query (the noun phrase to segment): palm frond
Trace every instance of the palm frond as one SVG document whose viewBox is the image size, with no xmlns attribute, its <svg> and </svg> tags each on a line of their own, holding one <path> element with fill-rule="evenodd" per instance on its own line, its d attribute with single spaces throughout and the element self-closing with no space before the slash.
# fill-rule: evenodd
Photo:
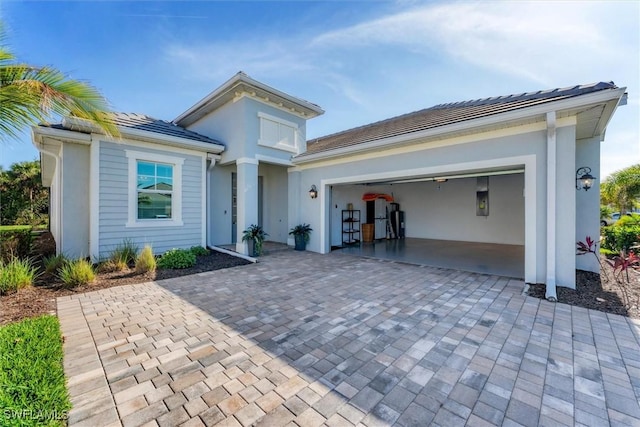
<svg viewBox="0 0 640 427">
<path fill-rule="evenodd" d="M 87 120 L 95 125 L 108 136 L 119 137 L 118 128 L 111 119 L 109 106 L 106 100 L 97 89 L 85 82 L 70 78 L 63 73 L 50 67 L 35 67 L 25 64 L 15 63 L 14 54 L 5 46 L 0 46 L 0 140 L 4 136 L 16 138 L 26 127 L 43 123 L 57 115 L 74 117 Z M 0 23 L 0 43 L 4 40 L 1 21 Z"/>
</svg>

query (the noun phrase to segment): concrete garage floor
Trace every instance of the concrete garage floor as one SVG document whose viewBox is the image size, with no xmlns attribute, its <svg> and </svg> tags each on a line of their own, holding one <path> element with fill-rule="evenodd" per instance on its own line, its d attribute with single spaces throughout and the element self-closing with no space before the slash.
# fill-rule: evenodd
<svg viewBox="0 0 640 427">
<path fill-rule="evenodd" d="M 335 251 L 339 253 L 404 262 L 435 267 L 455 269 L 471 272 L 496 275 L 520 279 L 524 279 L 524 246 L 518 245 L 512 245 L 411 238 L 392 240 L 379 240 L 372 243 L 363 243 L 343 248 Z"/>
</svg>

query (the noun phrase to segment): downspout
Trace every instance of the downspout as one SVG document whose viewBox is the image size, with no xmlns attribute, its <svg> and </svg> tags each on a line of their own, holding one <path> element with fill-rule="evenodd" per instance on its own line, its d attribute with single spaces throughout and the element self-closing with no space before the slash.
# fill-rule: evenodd
<svg viewBox="0 0 640 427">
<path fill-rule="evenodd" d="M 212 219 L 212 199 L 211 195 L 212 183 L 212 172 L 217 162 L 220 160 L 221 156 L 208 153 L 206 158 L 209 160 L 209 164 L 206 170 L 207 175 L 206 178 L 206 223 L 205 227 L 206 231 L 206 243 L 208 247 L 212 246 L 210 230 L 210 226 Z"/>
<path fill-rule="evenodd" d="M 556 188 L 557 167 L 556 112 L 548 112 L 546 116 L 547 126 L 547 192 L 546 239 L 547 246 L 546 255 L 546 287 L 545 298 L 552 302 L 557 302 L 556 281 Z"/>
</svg>

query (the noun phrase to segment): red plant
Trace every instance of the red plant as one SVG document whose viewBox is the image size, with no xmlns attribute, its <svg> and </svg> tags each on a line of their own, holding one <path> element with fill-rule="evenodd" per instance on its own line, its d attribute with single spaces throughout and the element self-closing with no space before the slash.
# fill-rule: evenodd
<svg viewBox="0 0 640 427">
<path fill-rule="evenodd" d="M 602 265 L 597 247 L 597 243 L 589 236 L 586 237 L 584 242 L 577 242 L 577 255 L 584 255 L 590 253 L 594 255 L 600 267 L 601 274 L 603 272 L 607 281 L 609 280 L 608 275 Z"/>
<path fill-rule="evenodd" d="M 640 257 L 631 250 L 628 254 L 621 250 L 620 255 L 615 257 L 612 261 L 607 260 L 607 263 L 612 267 L 614 271 L 614 275 L 618 277 L 623 273 L 627 274 L 626 275 L 626 282 L 629 283 L 629 269 L 637 270 L 640 266 Z"/>
<path fill-rule="evenodd" d="M 577 247 L 578 255 L 583 255 L 588 253 L 592 253 L 596 254 L 595 248 L 596 250 L 597 245 L 594 245 L 594 241 L 590 236 L 586 236 L 586 238 L 585 242 L 577 242 Z"/>
</svg>

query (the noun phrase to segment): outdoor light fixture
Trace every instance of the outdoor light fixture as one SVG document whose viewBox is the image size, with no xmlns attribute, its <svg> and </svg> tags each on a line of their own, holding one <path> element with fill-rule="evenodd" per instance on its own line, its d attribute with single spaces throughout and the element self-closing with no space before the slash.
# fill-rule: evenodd
<svg viewBox="0 0 640 427">
<path fill-rule="evenodd" d="M 590 189 L 593 185 L 594 181 L 597 178 L 590 174 L 592 168 L 586 167 L 580 167 L 576 172 L 576 190 L 584 189 L 586 191 Z"/>
<path fill-rule="evenodd" d="M 317 198 L 318 194 L 318 191 L 315 185 L 312 185 L 310 190 L 309 191 L 309 195 L 311 199 L 313 199 Z"/>
<path fill-rule="evenodd" d="M 448 181 L 448 179 L 446 178 L 434 178 L 435 182 L 439 183 L 443 183 Z"/>
</svg>

